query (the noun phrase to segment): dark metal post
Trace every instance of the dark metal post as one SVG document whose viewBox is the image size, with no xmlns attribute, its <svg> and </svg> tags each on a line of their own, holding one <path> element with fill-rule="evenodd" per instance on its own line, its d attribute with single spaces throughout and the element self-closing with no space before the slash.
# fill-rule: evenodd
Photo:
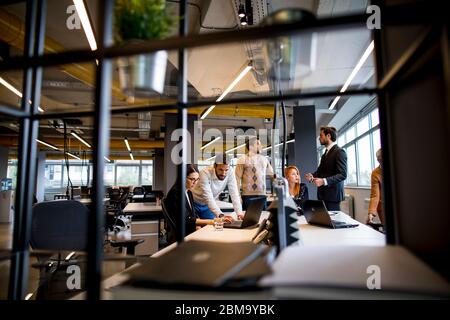
<svg viewBox="0 0 450 320">
<path fill-rule="evenodd" d="M 9 300 L 20 300 L 24 298 L 28 287 L 29 261 L 29 247 L 31 224 L 31 215 L 36 178 L 36 142 L 39 120 L 28 118 L 21 119 L 20 123 L 18 176 L 16 193 L 13 241 L 13 254 L 11 261 L 9 292 Z M 46 4 L 45 0 L 35 1 L 27 1 L 24 57 L 30 58 L 43 54 L 43 50 L 45 26 Z M 40 101 L 40 97 L 42 74 L 42 67 L 24 69 L 23 95 L 20 108 L 28 115 L 37 114 Z"/>
<path fill-rule="evenodd" d="M 181 141 L 182 145 L 181 152 L 181 164 L 178 165 L 177 176 L 178 174 L 177 185 L 180 212 L 176 217 L 176 223 L 177 227 L 176 238 L 177 242 L 181 242 L 184 240 L 185 232 L 186 206 L 185 184 L 186 180 L 187 148 L 187 136 L 186 134 L 188 129 L 187 120 L 187 110 L 186 106 L 187 100 L 187 57 L 186 50 L 183 48 L 178 51 L 178 65 L 179 69 L 178 86 L 178 109 L 177 128 L 182 130 L 182 136 Z M 179 24 L 179 36 L 184 38 L 187 34 L 188 21 L 187 8 L 187 0 L 180 1 L 179 10 L 180 21 Z M 166 159 L 166 161 L 170 161 L 170 159 Z"/>
<path fill-rule="evenodd" d="M 391 132 L 390 116 L 388 110 L 387 92 L 384 88 L 377 96 L 378 97 L 380 126 L 380 134 L 382 149 L 383 173 L 383 188 L 382 192 L 383 202 L 383 210 L 385 218 L 386 240 L 387 244 L 398 244 L 398 235 L 396 219 L 395 192 L 395 185 L 394 176 L 390 173 L 394 170 L 394 165 L 392 157 L 393 147 L 390 142 Z M 375 63 L 376 67 L 377 85 L 378 86 L 386 71 L 386 65 L 384 64 L 384 60 L 383 30 L 374 30 Z M 381 1 L 376 1 L 375 4 L 383 8 Z"/>
<path fill-rule="evenodd" d="M 110 114 L 111 92 L 112 70 L 112 63 L 111 59 L 104 59 L 102 55 L 98 62 L 96 77 L 95 100 L 94 139 L 93 162 L 93 210 L 89 216 L 88 239 L 87 288 L 87 298 L 90 300 L 100 300 L 101 271 L 103 254 L 103 241 L 104 217 L 105 213 L 103 201 L 105 192 L 103 179 L 104 169 L 104 158 L 107 154 L 109 147 Z M 112 41 L 112 23 L 114 0 L 107 0 L 105 1 L 100 1 L 100 10 L 98 30 L 98 50 L 103 53 L 105 47 L 111 45 Z"/>
</svg>

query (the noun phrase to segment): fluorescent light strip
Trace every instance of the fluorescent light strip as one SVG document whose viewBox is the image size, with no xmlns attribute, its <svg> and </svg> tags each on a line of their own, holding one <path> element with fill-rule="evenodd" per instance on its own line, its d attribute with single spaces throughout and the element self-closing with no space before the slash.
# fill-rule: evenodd
<svg viewBox="0 0 450 320">
<path fill-rule="evenodd" d="M 200 148 L 200 150 L 202 150 L 206 148 L 207 147 L 220 139 L 222 138 L 219 136 L 217 137 L 213 140 L 207 143 Z"/>
<path fill-rule="evenodd" d="M 209 161 L 213 160 L 216 156 L 214 156 L 212 157 L 205 160 L 205 161 Z"/>
<path fill-rule="evenodd" d="M 74 3 L 79 17 L 81 21 L 83 28 L 91 49 L 93 51 L 97 50 L 97 46 L 94 34 L 89 19 L 83 0 L 73 0 Z"/>
<path fill-rule="evenodd" d="M 104 155 L 104 158 L 107 162 L 111 162 L 111 160 L 105 156 Z"/>
<path fill-rule="evenodd" d="M 66 256 L 65 261 L 69 261 L 75 254 L 75 252 L 72 252 L 70 253 Z"/>
<path fill-rule="evenodd" d="M 60 150 L 55 146 L 50 144 L 38 139 L 36 139 L 37 142 L 49 147 L 55 150 Z"/>
<path fill-rule="evenodd" d="M 215 105 L 213 105 L 209 107 L 205 113 L 201 116 L 201 120 L 205 119 L 208 115 L 215 107 Z"/>
<path fill-rule="evenodd" d="M 76 156 L 73 154 L 69 152 L 66 152 L 66 154 L 78 160 L 83 160 L 77 156 Z"/>
<path fill-rule="evenodd" d="M 272 149 L 272 146 L 268 146 L 268 147 L 261 149 L 264 151 Z M 295 141 L 295 139 L 290 139 L 292 140 L 289 140 L 285 143 L 287 144 L 291 143 Z M 276 145 L 274 146 L 277 147 L 278 147 L 282 145 L 284 143 L 280 143 Z"/>
<path fill-rule="evenodd" d="M 371 41 L 371 42 L 360 59 L 350 75 L 344 85 L 341 89 L 340 92 L 342 93 L 346 91 L 354 78 L 368 58 L 372 52 L 374 48 L 374 41 Z M 337 96 L 333 101 L 329 108 L 329 110 L 333 110 L 335 107 L 341 96 Z"/>
<path fill-rule="evenodd" d="M 76 133 L 72 131 L 71 134 L 81 142 L 87 146 L 87 147 L 91 148 L 91 145 L 87 142 L 81 137 Z"/>
<path fill-rule="evenodd" d="M 25 296 L 25 300 L 29 300 L 33 295 L 33 293 L 29 293 Z"/>
<path fill-rule="evenodd" d="M 233 148 L 232 148 L 228 150 L 224 152 L 227 153 L 228 153 L 235 150 L 245 146 L 247 144 L 243 143 L 245 144 L 242 144 Z"/>
<path fill-rule="evenodd" d="M 130 156 L 131 160 L 134 160 L 134 157 L 132 153 L 130 151 Z"/>
<path fill-rule="evenodd" d="M 23 97 L 22 93 L 18 90 L 12 85 L 1 77 L 0 78 L 0 84 L 1 84 L 7 88 L 9 90 L 21 98 Z M 38 109 L 40 112 L 44 112 L 44 111 L 39 105 Z M 28 102 L 31 104 L 31 101 Z"/>
<path fill-rule="evenodd" d="M 252 66 L 251 65 L 247 65 L 241 72 L 234 80 L 225 90 L 219 97 L 216 101 L 217 102 L 221 101 L 237 84 L 252 68 Z M 215 107 L 215 105 L 211 105 L 207 110 L 201 117 L 202 120 L 206 118 L 206 117 Z"/>
<path fill-rule="evenodd" d="M 126 137 L 125 136 L 124 141 L 126 146 L 129 152 L 131 153 L 131 149 L 128 141 Z"/>
</svg>

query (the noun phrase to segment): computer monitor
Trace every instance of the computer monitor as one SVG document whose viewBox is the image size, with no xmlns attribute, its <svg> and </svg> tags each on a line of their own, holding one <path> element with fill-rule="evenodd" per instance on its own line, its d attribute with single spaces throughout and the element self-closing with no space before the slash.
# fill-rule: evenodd
<svg viewBox="0 0 450 320">
<path fill-rule="evenodd" d="M 152 185 L 142 185 L 142 188 L 144 188 L 144 192 L 147 193 L 151 192 L 152 190 Z"/>
</svg>

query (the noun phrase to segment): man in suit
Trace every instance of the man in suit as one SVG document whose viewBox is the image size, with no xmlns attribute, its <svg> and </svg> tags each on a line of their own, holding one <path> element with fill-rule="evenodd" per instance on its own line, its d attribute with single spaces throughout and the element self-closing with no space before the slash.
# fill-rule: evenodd
<svg viewBox="0 0 450 320">
<path fill-rule="evenodd" d="M 322 156 L 317 171 L 313 173 L 309 173 L 305 175 L 306 180 L 314 184 L 318 187 L 317 196 L 319 200 L 323 200 L 328 210 L 333 211 L 340 211 L 340 203 L 344 198 L 344 181 L 347 176 L 347 156 L 344 150 L 337 146 L 336 142 L 337 136 L 336 129 L 333 127 L 321 127 L 319 139 L 320 143 L 326 148 L 325 152 Z"/>
</svg>

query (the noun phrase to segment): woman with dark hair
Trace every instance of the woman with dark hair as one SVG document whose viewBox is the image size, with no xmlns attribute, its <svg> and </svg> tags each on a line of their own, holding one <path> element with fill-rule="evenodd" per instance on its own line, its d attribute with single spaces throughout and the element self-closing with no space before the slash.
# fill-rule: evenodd
<svg viewBox="0 0 450 320">
<path fill-rule="evenodd" d="M 202 226 L 210 224 L 214 224 L 214 219 L 200 219 L 195 209 L 194 204 L 193 196 L 191 191 L 196 185 L 199 180 L 199 174 L 198 170 L 194 165 L 188 164 L 186 168 L 186 182 L 185 186 L 186 190 L 186 235 L 187 235 L 193 232 L 198 228 Z M 173 221 L 176 221 L 175 216 L 180 213 L 177 183 L 177 181 L 170 190 L 167 195 L 165 202 L 166 207 L 169 214 Z M 171 234 L 169 238 L 174 238 L 174 232 L 168 232 Z M 229 218 L 225 217 L 225 221 Z"/>
<path fill-rule="evenodd" d="M 301 213 L 303 210 L 303 205 L 304 201 L 309 199 L 309 195 L 307 185 L 301 182 L 301 178 L 299 170 L 296 166 L 290 166 L 285 169 L 285 178 L 287 179 L 289 187 L 289 193 L 290 195 L 296 203 Z"/>
</svg>

